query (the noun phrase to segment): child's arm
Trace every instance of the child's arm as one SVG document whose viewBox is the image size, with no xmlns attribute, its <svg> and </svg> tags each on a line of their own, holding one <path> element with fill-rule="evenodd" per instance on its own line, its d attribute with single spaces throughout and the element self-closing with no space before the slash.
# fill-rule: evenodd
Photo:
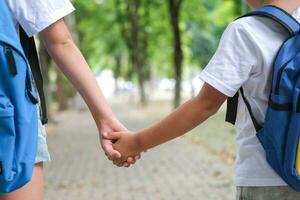
<svg viewBox="0 0 300 200">
<path fill-rule="evenodd" d="M 205 83 L 198 95 L 194 98 L 188 101 L 177 109 L 163 120 L 160 122 L 152 126 L 137 133 L 125 132 L 121 133 L 121 139 L 114 144 L 114 148 L 121 152 L 124 159 L 128 156 L 141 152 L 173 139 L 182 135 L 189 131 L 203 122 L 211 116 L 217 112 L 220 107 L 227 98 L 224 94 L 220 92 L 208 84 Z"/>
<path fill-rule="evenodd" d="M 182 135 L 191 130 L 203 122 L 218 111 L 218 110 L 227 98 L 224 94 L 220 92 L 208 84 L 205 83 L 198 95 L 194 98 L 188 101 L 177 109 L 163 120 L 160 122 L 140 132 L 137 136 L 137 141 L 141 149 L 145 150 L 166 142 Z"/>
<path fill-rule="evenodd" d="M 117 139 L 114 134 L 109 132 L 118 131 L 125 131 L 127 130 L 114 116 L 110 108 L 107 104 L 102 94 L 97 82 L 88 65 L 81 53 L 74 43 L 70 34 L 63 20 L 59 20 L 41 32 L 41 36 L 47 50 L 58 66 L 62 71 L 71 81 L 82 96 L 87 104 L 93 116 L 99 130 L 103 134 L 99 135 L 102 139 L 101 144 L 109 159 L 115 160 L 120 158 L 120 153 L 116 151 L 112 148 L 112 140 Z"/>
</svg>

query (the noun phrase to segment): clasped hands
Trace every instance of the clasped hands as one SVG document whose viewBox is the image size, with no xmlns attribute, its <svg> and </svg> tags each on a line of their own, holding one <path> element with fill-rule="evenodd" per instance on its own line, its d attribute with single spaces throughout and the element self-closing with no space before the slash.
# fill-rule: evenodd
<svg viewBox="0 0 300 200">
<path fill-rule="evenodd" d="M 101 121 L 99 128 L 100 136 L 100 140 L 101 146 L 107 157 L 110 160 L 118 167 L 129 167 L 135 163 L 136 161 L 140 159 L 142 150 L 138 147 L 137 135 L 129 131 L 116 119 L 111 119 L 109 120 L 105 120 Z"/>
</svg>

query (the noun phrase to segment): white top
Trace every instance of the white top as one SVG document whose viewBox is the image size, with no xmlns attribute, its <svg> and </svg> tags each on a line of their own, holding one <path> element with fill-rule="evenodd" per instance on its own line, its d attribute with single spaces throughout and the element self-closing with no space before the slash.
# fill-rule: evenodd
<svg viewBox="0 0 300 200">
<path fill-rule="evenodd" d="M 270 19 L 259 17 L 249 17 L 236 20 L 229 25 L 222 36 L 219 46 L 215 54 L 200 76 L 202 80 L 215 88 L 227 96 L 231 97 L 243 86 L 245 95 L 248 100 L 259 123 L 263 123 L 267 107 L 271 84 L 271 73 L 272 65 L 277 53 L 283 42 L 288 36 L 287 32 L 278 24 Z M 237 136 L 237 150 L 236 167 L 235 184 L 238 186 L 270 186 L 287 185 L 273 170 L 267 163 L 264 150 L 256 136 L 256 132 L 248 111 L 242 98 L 239 98 L 236 126 Z M 294 18 L 300 19 L 300 7 L 293 13 Z"/>
<path fill-rule="evenodd" d="M 15 22 L 17 28 L 18 22 L 30 37 L 38 33 L 43 30 L 50 25 L 74 11 L 74 7 L 72 5 L 69 0 L 6 0 Z"/>
</svg>

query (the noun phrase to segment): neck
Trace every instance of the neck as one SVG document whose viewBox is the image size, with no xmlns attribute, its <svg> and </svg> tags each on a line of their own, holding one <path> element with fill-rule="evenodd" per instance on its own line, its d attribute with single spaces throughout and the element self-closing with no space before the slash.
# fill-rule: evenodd
<svg viewBox="0 0 300 200">
<path fill-rule="evenodd" d="M 291 14 L 300 6 L 300 1 L 298 0 L 283 0 L 285 1 L 281 0 L 265 0 L 264 2 L 263 0 L 263 5 L 273 5 L 281 8 Z"/>
</svg>

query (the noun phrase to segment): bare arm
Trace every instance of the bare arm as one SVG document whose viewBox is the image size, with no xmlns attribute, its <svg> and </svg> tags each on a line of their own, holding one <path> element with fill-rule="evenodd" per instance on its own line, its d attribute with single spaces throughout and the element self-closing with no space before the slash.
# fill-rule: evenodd
<svg viewBox="0 0 300 200">
<path fill-rule="evenodd" d="M 211 86 L 205 83 L 198 95 L 194 98 L 188 101 L 177 109 L 163 120 L 160 122 L 142 131 L 137 134 L 137 142 L 141 150 L 145 150 L 166 142 L 182 135 L 191 130 L 203 122 L 211 116 L 216 113 L 227 97 L 223 94 Z"/>
<path fill-rule="evenodd" d="M 70 79 L 72 83 L 80 93 L 84 99 L 88 106 L 98 126 L 100 126 L 100 121 L 103 119 L 108 119 L 113 117 L 112 112 L 107 104 L 91 71 L 87 63 L 79 50 L 74 43 L 70 34 L 63 20 L 58 21 L 41 32 L 41 36 L 47 50 L 58 66 L 66 76 Z"/>
<path fill-rule="evenodd" d="M 107 104 L 104 98 L 96 80 L 88 65 L 80 51 L 74 43 L 72 39 L 71 35 L 62 18 L 41 32 L 41 36 L 46 48 L 50 55 L 64 74 L 69 78 L 72 83 L 84 99 L 88 106 L 92 114 L 100 133 L 101 145 L 109 159 L 114 160 L 119 159 L 121 156 L 119 152 L 113 149 L 112 144 L 114 139 L 118 139 L 118 135 L 113 134 L 114 131 L 125 131 L 127 130 L 114 116 L 110 108 Z M 128 158 L 130 163 L 134 162 L 132 158 Z"/>
</svg>

